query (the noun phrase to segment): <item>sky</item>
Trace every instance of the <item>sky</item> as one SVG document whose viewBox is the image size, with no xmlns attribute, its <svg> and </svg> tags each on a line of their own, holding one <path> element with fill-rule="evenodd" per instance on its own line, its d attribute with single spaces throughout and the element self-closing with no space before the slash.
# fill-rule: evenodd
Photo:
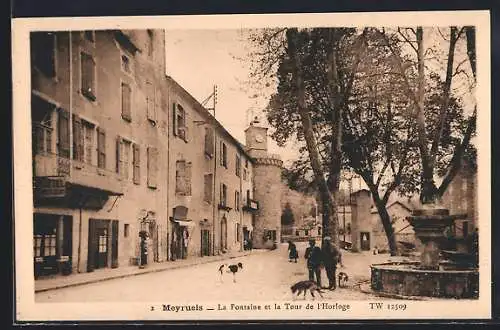
<svg viewBox="0 0 500 330">
<path fill-rule="evenodd" d="M 254 116 L 258 115 L 260 120 L 265 123 L 265 116 L 261 113 L 267 104 L 267 97 L 273 92 L 274 86 L 270 86 L 267 91 L 256 90 L 248 84 L 243 83 L 248 80 L 250 71 L 249 63 L 241 60 L 246 54 L 248 44 L 237 28 L 229 30 L 166 30 L 166 72 L 200 102 L 204 101 L 213 91 L 214 84 L 218 87 L 216 110 L 216 118 L 234 137 L 244 144 L 245 140 L 244 131 Z M 278 147 L 276 143 L 269 138 L 269 152 L 280 154 L 285 164 L 296 158 L 296 154 L 291 147 L 285 148 Z M 211 99 L 205 106 L 212 107 Z M 255 97 L 256 93 L 263 96 Z"/>
<path fill-rule="evenodd" d="M 213 92 L 213 86 L 218 85 L 218 93 L 216 109 L 216 117 L 227 130 L 238 140 L 244 144 L 245 140 L 244 131 L 254 116 L 258 115 L 261 122 L 265 122 L 265 116 L 261 111 L 266 107 L 269 97 L 274 91 L 277 86 L 271 84 L 267 90 L 257 90 L 251 85 L 247 83 L 250 72 L 250 61 L 240 59 L 246 57 L 250 45 L 239 29 L 173 30 L 169 28 L 166 32 L 166 72 L 179 83 L 201 103 Z M 474 102 L 473 97 L 474 93 L 467 92 L 470 88 L 464 79 L 457 77 L 452 84 L 455 92 L 463 97 L 466 114 L 472 113 Z M 279 154 L 287 166 L 298 157 L 297 147 L 291 143 L 284 148 L 280 147 L 269 137 L 269 152 Z M 442 37 L 428 30 L 425 40 L 430 43 L 426 46 L 437 45 L 438 53 L 446 54 L 447 48 L 447 42 L 443 42 Z M 461 44 L 461 50 L 456 53 L 456 64 L 467 58 L 463 50 L 465 46 Z M 445 64 L 429 61 L 430 66 L 436 68 Z M 212 106 L 211 100 L 206 104 L 207 108 Z M 437 71 L 445 73 L 445 69 Z"/>
</svg>

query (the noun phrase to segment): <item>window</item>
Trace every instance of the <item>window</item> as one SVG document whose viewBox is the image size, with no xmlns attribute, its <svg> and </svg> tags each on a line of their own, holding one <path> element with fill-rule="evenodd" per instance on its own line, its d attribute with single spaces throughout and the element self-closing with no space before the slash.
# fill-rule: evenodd
<svg viewBox="0 0 500 330">
<path fill-rule="evenodd" d="M 56 47 L 56 37 L 55 33 L 41 32 L 33 32 L 31 36 L 31 46 L 32 62 L 35 67 L 47 77 L 55 77 L 56 73 L 55 57 Z"/>
<path fill-rule="evenodd" d="M 241 160 L 240 156 L 236 154 L 236 159 L 235 172 L 236 176 L 240 177 L 241 173 Z"/>
<path fill-rule="evenodd" d="M 124 224 L 124 237 L 129 237 L 129 228 L 130 230 L 129 226 L 130 228 L 129 224 Z"/>
<path fill-rule="evenodd" d="M 78 161 L 87 163 L 88 164 L 92 164 L 93 159 L 92 155 L 94 148 L 94 138 L 95 126 L 91 123 L 84 120 L 75 115 L 73 117 L 73 158 Z"/>
<path fill-rule="evenodd" d="M 70 158 L 70 150 L 69 121 L 69 113 L 66 111 L 61 109 L 58 113 L 58 145 L 57 143 L 58 151 L 58 155 L 65 158 Z"/>
<path fill-rule="evenodd" d="M 118 136 L 117 143 L 117 164 L 116 168 L 117 172 L 122 178 L 127 179 L 129 178 L 130 150 L 131 146 L 131 142 L 124 139 Z"/>
<path fill-rule="evenodd" d="M 81 55 L 81 91 L 84 96 L 93 101 L 97 100 L 96 99 L 95 88 L 95 62 L 92 56 L 86 53 L 82 52 Z"/>
<path fill-rule="evenodd" d="M 157 187 L 157 183 L 158 161 L 158 152 L 157 148 L 151 147 L 149 147 L 147 152 L 148 152 L 147 158 L 148 158 L 147 166 L 148 176 L 148 186 L 151 188 L 155 188 Z"/>
<path fill-rule="evenodd" d="M 225 143 L 223 142 L 221 142 L 221 155 L 220 162 L 221 166 L 225 167 L 226 169 L 228 168 L 227 159 L 227 148 Z"/>
<path fill-rule="evenodd" d="M 238 211 L 239 211 L 240 207 L 240 195 L 239 191 L 235 191 L 235 210 Z"/>
<path fill-rule="evenodd" d="M 245 166 L 243 172 L 243 180 L 245 180 L 246 182 L 248 175 L 248 159 L 245 159 Z"/>
<path fill-rule="evenodd" d="M 176 162 L 176 193 L 187 196 L 191 196 L 191 163 L 184 160 L 180 160 Z"/>
<path fill-rule="evenodd" d="M 173 132 L 174 136 L 177 136 L 187 142 L 187 136 L 188 132 L 186 122 L 187 124 L 186 117 L 186 113 L 182 106 L 178 104 L 174 103 L 173 106 L 173 110 L 174 115 L 173 122 Z"/>
<path fill-rule="evenodd" d="M 147 119 L 155 123 L 156 123 L 157 119 L 157 110 L 160 106 L 160 96 L 159 91 L 154 89 L 156 88 L 154 86 L 150 81 L 146 82 L 146 91 L 147 113 Z"/>
<path fill-rule="evenodd" d="M 309 230 L 305 229 L 305 236 L 308 236 L 309 234 Z"/>
<path fill-rule="evenodd" d="M 122 118 L 129 122 L 132 121 L 131 110 L 131 93 L 132 93 L 130 85 L 122 82 L 121 85 L 121 108 Z"/>
<path fill-rule="evenodd" d="M 95 31 L 89 30 L 85 31 L 84 32 L 84 38 L 89 41 L 93 43 L 94 41 L 95 43 Z"/>
<path fill-rule="evenodd" d="M 130 57 L 124 54 L 122 54 L 121 57 L 121 67 L 123 72 L 130 74 L 132 73 L 132 65 Z"/>
<path fill-rule="evenodd" d="M 206 127 L 205 130 L 205 154 L 209 156 L 210 157 L 212 157 L 214 153 L 214 130 L 210 127 Z"/>
<path fill-rule="evenodd" d="M 205 174 L 204 177 L 204 201 L 211 203 L 211 202 L 213 198 L 213 174 Z"/>
<path fill-rule="evenodd" d="M 54 234 L 50 235 L 45 235 L 44 238 L 44 256 L 55 256 L 56 254 L 56 235 Z"/>
<path fill-rule="evenodd" d="M 227 186 L 225 184 L 221 184 L 220 193 L 220 205 L 222 206 L 226 206 L 227 204 Z"/>
<path fill-rule="evenodd" d="M 98 156 L 97 154 L 98 160 L 98 168 L 105 169 L 106 167 L 106 149 L 105 136 L 105 132 L 102 128 L 98 128 L 97 133 L 97 146 Z"/>
<path fill-rule="evenodd" d="M 99 243 L 98 245 L 99 249 L 99 253 L 103 253 L 107 252 L 107 229 L 102 229 L 102 230 L 99 236 Z"/>
<path fill-rule="evenodd" d="M 55 106 L 52 104 L 38 97 L 34 96 L 32 99 L 32 119 L 33 123 L 32 128 L 33 129 L 32 136 L 32 145 L 34 154 L 39 154 L 52 153 L 53 149 L 52 143 L 53 131 L 52 117 Z"/>
<path fill-rule="evenodd" d="M 52 233 L 47 233 L 43 234 L 38 234 L 33 236 L 34 252 L 34 257 L 56 256 L 56 234 Z"/>
<path fill-rule="evenodd" d="M 265 237 L 268 241 L 269 240 L 275 241 L 276 239 L 276 230 L 265 230 Z"/>
<path fill-rule="evenodd" d="M 248 204 L 249 206 L 251 198 L 250 197 L 250 190 L 247 190 L 246 193 L 247 206 Z"/>
<path fill-rule="evenodd" d="M 295 232 L 296 237 L 297 236 L 299 236 L 299 232 L 297 229 Z"/>
<path fill-rule="evenodd" d="M 133 182 L 136 184 L 140 184 L 140 149 L 139 145 L 135 144 L 133 146 Z"/>
<path fill-rule="evenodd" d="M 240 237 L 240 225 L 238 222 L 236 225 L 236 241 L 239 242 L 240 242 L 241 238 Z"/>
</svg>

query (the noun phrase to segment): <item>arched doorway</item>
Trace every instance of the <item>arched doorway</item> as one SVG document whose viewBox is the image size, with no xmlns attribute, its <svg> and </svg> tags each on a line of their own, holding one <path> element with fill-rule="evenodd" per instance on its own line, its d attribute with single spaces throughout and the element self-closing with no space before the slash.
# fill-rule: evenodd
<svg viewBox="0 0 500 330">
<path fill-rule="evenodd" d="M 221 232 L 220 247 L 222 251 L 228 250 L 227 249 L 227 220 L 225 216 L 223 216 L 221 220 Z"/>
</svg>

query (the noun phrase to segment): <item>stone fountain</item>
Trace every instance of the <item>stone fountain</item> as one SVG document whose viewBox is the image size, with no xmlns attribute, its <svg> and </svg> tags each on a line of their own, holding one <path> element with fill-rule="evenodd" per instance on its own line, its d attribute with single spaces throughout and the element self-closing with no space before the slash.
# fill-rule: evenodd
<svg viewBox="0 0 500 330">
<path fill-rule="evenodd" d="M 453 224 L 455 220 L 464 218 L 466 215 L 450 215 L 448 210 L 434 205 L 416 210 L 407 218 L 412 226 L 416 236 L 422 243 L 422 248 L 419 261 L 393 262 L 371 265 L 371 289 L 376 292 L 402 297 L 417 296 L 459 298 L 478 298 L 478 283 L 479 275 L 477 264 L 468 261 L 472 260 L 469 255 L 452 251 L 442 251 L 443 243 L 446 242 L 445 230 Z M 442 258 L 443 254 L 446 258 Z"/>
</svg>

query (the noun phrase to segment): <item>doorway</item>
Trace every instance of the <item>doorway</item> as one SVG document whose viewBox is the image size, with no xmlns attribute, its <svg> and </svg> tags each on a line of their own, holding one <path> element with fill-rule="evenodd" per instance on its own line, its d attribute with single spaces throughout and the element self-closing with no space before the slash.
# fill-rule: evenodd
<svg viewBox="0 0 500 330">
<path fill-rule="evenodd" d="M 370 249 L 370 233 L 368 232 L 360 232 L 361 244 L 361 250 L 364 251 L 369 251 Z"/>
<path fill-rule="evenodd" d="M 89 219 L 88 253 L 87 271 L 91 272 L 96 269 L 100 269 L 112 266 L 113 268 L 118 266 L 118 220 L 105 220 Z"/>
<path fill-rule="evenodd" d="M 210 231 L 205 229 L 202 229 L 201 232 L 201 256 L 209 256 L 210 254 Z"/>
<path fill-rule="evenodd" d="M 58 263 L 64 259 L 69 267 L 66 271 L 71 272 L 72 246 L 72 217 L 68 216 L 48 214 L 35 213 L 33 219 L 33 241 L 34 263 L 34 269 L 35 277 L 59 273 L 62 269 Z"/>
<path fill-rule="evenodd" d="M 221 218 L 221 234 L 220 247 L 222 251 L 228 250 L 227 249 L 227 220 L 225 216 Z"/>
</svg>

